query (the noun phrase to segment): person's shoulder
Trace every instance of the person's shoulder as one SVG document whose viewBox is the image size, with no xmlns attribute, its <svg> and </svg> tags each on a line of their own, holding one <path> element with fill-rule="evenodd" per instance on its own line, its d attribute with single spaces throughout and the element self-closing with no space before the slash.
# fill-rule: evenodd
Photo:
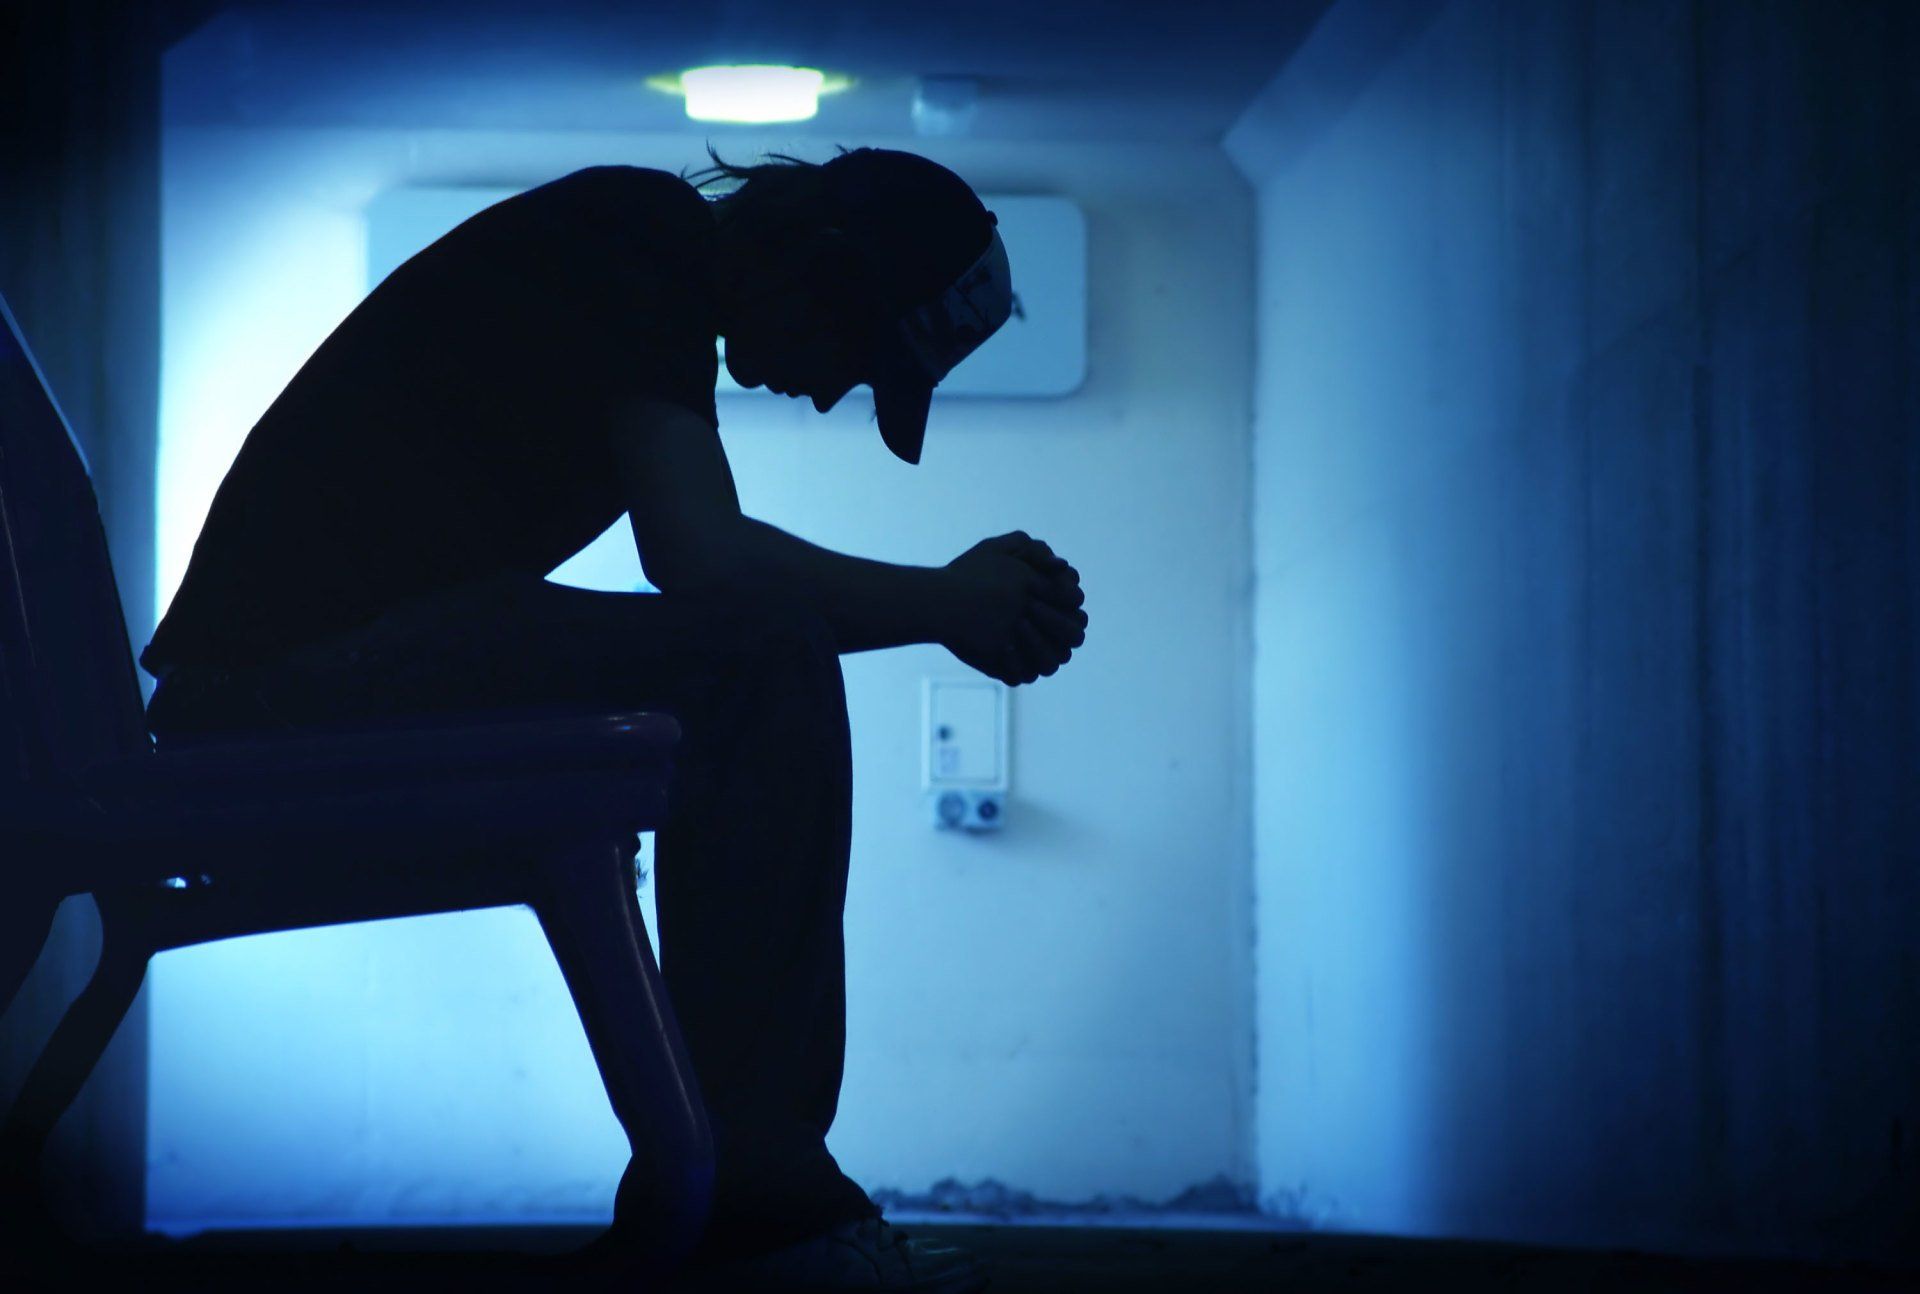
<svg viewBox="0 0 1920 1294">
<path fill-rule="evenodd" d="M 579 169 L 558 178 L 551 184 L 582 188 L 586 187 L 643 191 L 648 189 L 667 190 L 683 190 L 690 196 L 699 196 L 692 185 L 674 173 L 660 169 L 622 164 L 600 164 Z"/>
<path fill-rule="evenodd" d="M 678 175 L 665 170 L 621 164 L 605 164 L 579 169 L 530 191 L 562 202 L 587 202 L 595 205 L 638 206 L 688 213 L 704 213 L 707 208 L 706 200 L 693 185 Z"/>
</svg>

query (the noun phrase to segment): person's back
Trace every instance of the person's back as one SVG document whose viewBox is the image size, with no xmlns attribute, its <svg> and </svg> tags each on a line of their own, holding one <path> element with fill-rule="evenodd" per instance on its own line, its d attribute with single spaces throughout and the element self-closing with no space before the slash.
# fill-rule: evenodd
<svg viewBox="0 0 1920 1294">
<path fill-rule="evenodd" d="M 486 209 L 393 271 L 316 351 L 252 430 L 216 495 L 181 586 L 140 663 L 158 677 L 179 665 L 247 666 L 368 620 L 408 598 L 511 569 L 544 575 L 618 520 L 629 504 L 619 485 L 606 432 L 617 405 L 642 397 L 679 403 L 713 425 L 717 367 L 710 273 L 712 221 L 706 200 L 684 180 L 665 172 L 627 167 L 582 170 Z"/>
</svg>

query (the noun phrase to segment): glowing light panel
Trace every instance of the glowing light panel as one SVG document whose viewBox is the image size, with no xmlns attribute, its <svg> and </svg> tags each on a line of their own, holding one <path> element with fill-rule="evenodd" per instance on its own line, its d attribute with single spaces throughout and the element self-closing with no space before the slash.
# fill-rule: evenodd
<svg viewBox="0 0 1920 1294">
<path fill-rule="evenodd" d="M 723 65 L 684 70 L 679 79 L 688 118 L 698 120 L 757 124 L 806 120 L 816 116 L 819 97 L 825 85 L 825 75 L 818 69 L 768 65 Z"/>
</svg>

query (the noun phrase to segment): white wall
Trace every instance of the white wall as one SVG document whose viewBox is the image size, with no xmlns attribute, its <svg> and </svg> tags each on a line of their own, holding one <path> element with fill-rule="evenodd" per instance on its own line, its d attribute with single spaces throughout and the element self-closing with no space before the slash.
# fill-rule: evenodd
<svg viewBox="0 0 1920 1294">
<path fill-rule="evenodd" d="M 1420 620 L 1418 588 L 1400 567 L 1444 559 L 1445 535 L 1416 533 L 1404 513 L 1406 486 L 1456 445 L 1424 423 L 1433 391 L 1465 374 L 1435 374 L 1422 342 L 1449 325 L 1400 308 L 1423 281 L 1417 256 L 1426 219 L 1399 188 L 1426 173 L 1410 142 L 1373 123 L 1346 103 L 1396 26 L 1381 15 L 1337 5 L 1227 135 L 1226 150 L 1257 184 L 1253 503 L 1254 627 L 1253 742 L 1257 1048 L 1256 1145 L 1259 1202 L 1266 1211 L 1311 1226 L 1387 1233 L 1440 1234 L 1432 1205 L 1433 919 L 1436 872 L 1431 761 L 1442 758 L 1423 718 L 1431 627 Z"/>
<path fill-rule="evenodd" d="M 921 466 L 902 465 L 881 446 L 862 392 L 825 417 L 777 398 L 721 400 L 722 431 L 746 511 L 821 544 L 868 557 L 935 565 L 987 535 L 1021 527 L 1047 540 L 1082 570 L 1091 622 L 1088 643 L 1061 674 L 1014 693 L 1010 821 L 995 838 L 938 835 L 926 825 L 918 785 L 918 680 L 965 669 L 931 646 L 844 658 L 855 741 L 854 858 L 847 919 L 850 1001 L 847 1081 L 832 1149 L 867 1187 L 923 1190 L 941 1177 L 994 1178 L 1054 1200 L 1117 1192 L 1162 1199 L 1216 1175 L 1250 1182 L 1252 1012 L 1247 696 L 1251 214 L 1247 188 L 1216 149 L 859 139 L 925 153 L 993 192 L 1061 192 L 1084 205 L 1091 229 L 1089 379 L 1061 401 L 937 401 Z M 154 966 L 149 1207 L 153 1226 L 605 1217 L 624 1150 L 561 985 L 529 914 L 510 910 L 261 937 L 164 955 Z M 606 160 L 676 169 L 704 161 L 697 138 L 172 128 L 164 136 L 164 349 L 158 585 L 163 606 L 177 584 L 212 492 L 255 417 L 362 293 L 362 208 L 385 187 L 413 183 L 527 184 Z M 621 589 L 640 580 L 621 524 L 561 576 Z M 731 160 L 762 147 L 828 154 L 806 141 L 720 134 L 715 142 Z"/>
</svg>

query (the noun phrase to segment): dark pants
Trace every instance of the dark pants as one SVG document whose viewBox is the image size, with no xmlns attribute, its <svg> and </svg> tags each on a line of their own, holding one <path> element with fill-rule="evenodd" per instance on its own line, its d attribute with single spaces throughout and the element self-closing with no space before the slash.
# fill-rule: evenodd
<svg viewBox="0 0 1920 1294">
<path fill-rule="evenodd" d="M 718 1154 L 717 1199 L 705 1249 L 722 1252 L 769 1248 L 875 1212 L 865 1193 L 839 1170 L 825 1146 L 842 1079 L 845 1021 L 842 918 L 850 852 L 851 772 L 848 719 L 837 648 L 819 615 L 776 592 L 746 600 L 587 591 L 515 574 L 472 583 L 401 606 L 371 624 L 299 649 L 278 662 L 234 672 L 179 668 L 161 681 L 148 708 L 148 724 L 160 741 L 187 734 L 523 709 L 590 707 L 668 711 L 683 725 L 665 823 L 656 834 L 656 903 L 662 972 L 709 1108 Z"/>
</svg>

